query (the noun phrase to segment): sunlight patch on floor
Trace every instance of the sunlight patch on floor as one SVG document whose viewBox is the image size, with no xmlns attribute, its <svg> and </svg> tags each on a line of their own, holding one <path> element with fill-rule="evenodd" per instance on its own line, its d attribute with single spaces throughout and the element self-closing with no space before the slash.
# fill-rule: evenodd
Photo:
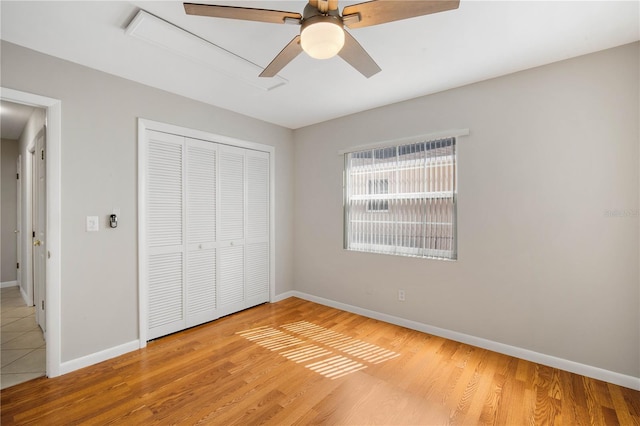
<svg viewBox="0 0 640 426">
<path fill-rule="evenodd" d="M 271 351 L 276 351 L 284 357 L 297 363 L 305 363 L 316 359 L 318 360 L 304 366 L 309 369 L 328 378 L 335 379 L 368 368 L 365 363 L 378 364 L 400 356 L 400 354 L 372 344 L 336 332 L 306 321 L 299 321 L 294 323 L 286 324 L 279 327 L 287 332 L 268 326 L 263 326 L 235 333 Z M 313 341 L 313 343 L 303 340 L 303 338 Z"/>
</svg>

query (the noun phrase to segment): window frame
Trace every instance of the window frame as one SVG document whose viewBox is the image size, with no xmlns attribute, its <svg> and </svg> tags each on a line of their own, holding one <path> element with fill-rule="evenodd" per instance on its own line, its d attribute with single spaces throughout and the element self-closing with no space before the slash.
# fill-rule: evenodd
<svg viewBox="0 0 640 426">
<path fill-rule="evenodd" d="M 454 130 L 371 144 L 358 146 L 338 152 L 343 158 L 343 249 L 350 251 L 380 254 L 398 255 L 428 259 L 447 260 L 454 261 L 458 259 L 457 203 L 458 199 L 458 160 L 459 137 L 469 135 L 469 129 Z M 419 143 L 427 143 L 449 138 L 453 139 L 453 169 L 455 185 L 447 198 L 453 203 L 451 211 L 451 229 L 452 245 L 451 249 L 441 249 L 421 247 L 413 247 L 397 244 L 391 245 L 366 242 L 356 243 L 350 241 L 350 201 L 348 192 L 350 187 L 349 154 L 381 148 L 397 148 L 401 146 Z M 443 198 L 443 194 L 435 192 L 427 193 L 421 194 L 423 199 L 432 199 Z M 413 223 L 419 226 L 427 223 L 425 217 L 421 221 Z M 389 211 L 370 211 L 367 205 L 367 213 L 383 213 Z M 373 180 L 380 179 L 373 176 L 367 184 L 369 186 Z M 432 238 L 428 235 L 423 235 L 423 238 Z M 394 238 L 398 238 L 398 234 L 394 232 Z M 393 195 L 403 197 L 402 193 Z M 394 173 L 400 168 L 396 166 Z M 386 197 L 388 201 L 392 196 Z"/>
</svg>

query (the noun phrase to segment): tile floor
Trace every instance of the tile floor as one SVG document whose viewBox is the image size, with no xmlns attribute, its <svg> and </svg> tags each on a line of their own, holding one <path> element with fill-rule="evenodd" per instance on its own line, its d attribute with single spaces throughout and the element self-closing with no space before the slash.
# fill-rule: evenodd
<svg viewBox="0 0 640 426">
<path fill-rule="evenodd" d="M 46 358 L 45 353 L 45 343 L 42 332 L 35 320 L 35 307 L 27 307 L 22 298 L 18 287 L 0 288 L 1 307 L 0 330 L 1 368 L 0 375 L 1 389 L 45 375 Z"/>
</svg>

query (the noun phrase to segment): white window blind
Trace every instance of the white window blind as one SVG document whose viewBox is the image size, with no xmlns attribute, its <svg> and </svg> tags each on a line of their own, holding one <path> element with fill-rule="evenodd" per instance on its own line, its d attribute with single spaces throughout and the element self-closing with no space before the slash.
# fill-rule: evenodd
<svg viewBox="0 0 640 426">
<path fill-rule="evenodd" d="M 363 150 L 345 154 L 345 233 L 344 244 L 346 249 L 359 251 L 443 259 L 456 259 L 456 206 L 457 188 L 456 137 Z"/>
</svg>

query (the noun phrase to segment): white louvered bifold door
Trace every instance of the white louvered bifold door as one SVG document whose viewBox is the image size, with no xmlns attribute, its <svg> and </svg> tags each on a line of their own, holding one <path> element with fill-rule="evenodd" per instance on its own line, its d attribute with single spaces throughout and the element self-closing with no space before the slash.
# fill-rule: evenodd
<svg viewBox="0 0 640 426">
<path fill-rule="evenodd" d="M 217 309 L 217 255 L 216 221 L 217 191 L 217 144 L 198 140 L 186 139 L 186 245 L 187 249 L 186 266 L 186 326 L 190 327 L 210 321 L 219 317 Z"/>
<path fill-rule="evenodd" d="M 185 324 L 183 304 L 184 292 L 184 219 L 183 171 L 184 167 L 184 138 L 159 132 L 148 131 L 146 175 L 146 233 L 148 312 L 148 340 L 183 329 Z"/>
<path fill-rule="evenodd" d="M 244 280 L 245 208 L 245 150 L 224 145 L 219 145 L 219 192 L 220 209 L 218 226 L 219 254 L 219 270 L 218 299 L 220 314 L 224 315 L 241 310 L 245 308 Z"/>
<path fill-rule="evenodd" d="M 140 212 L 142 235 L 140 242 L 142 286 L 146 286 L 147 336 L 149 340 L 194 326 L 268 301 L 270 285 L 270 153 L 148 130 L 140 162 L 143 192 L 143 207 Z"/>
<path fill-rule="evenodd" d="M 269 164 L 269 153 L 247 150 L 246 155 L 247 216 L 247 228 L 245 242 L 245 303 L 248 307 L 269 301 L 269 196 L 269 181 L 270 177 Z"/>
</svg>

